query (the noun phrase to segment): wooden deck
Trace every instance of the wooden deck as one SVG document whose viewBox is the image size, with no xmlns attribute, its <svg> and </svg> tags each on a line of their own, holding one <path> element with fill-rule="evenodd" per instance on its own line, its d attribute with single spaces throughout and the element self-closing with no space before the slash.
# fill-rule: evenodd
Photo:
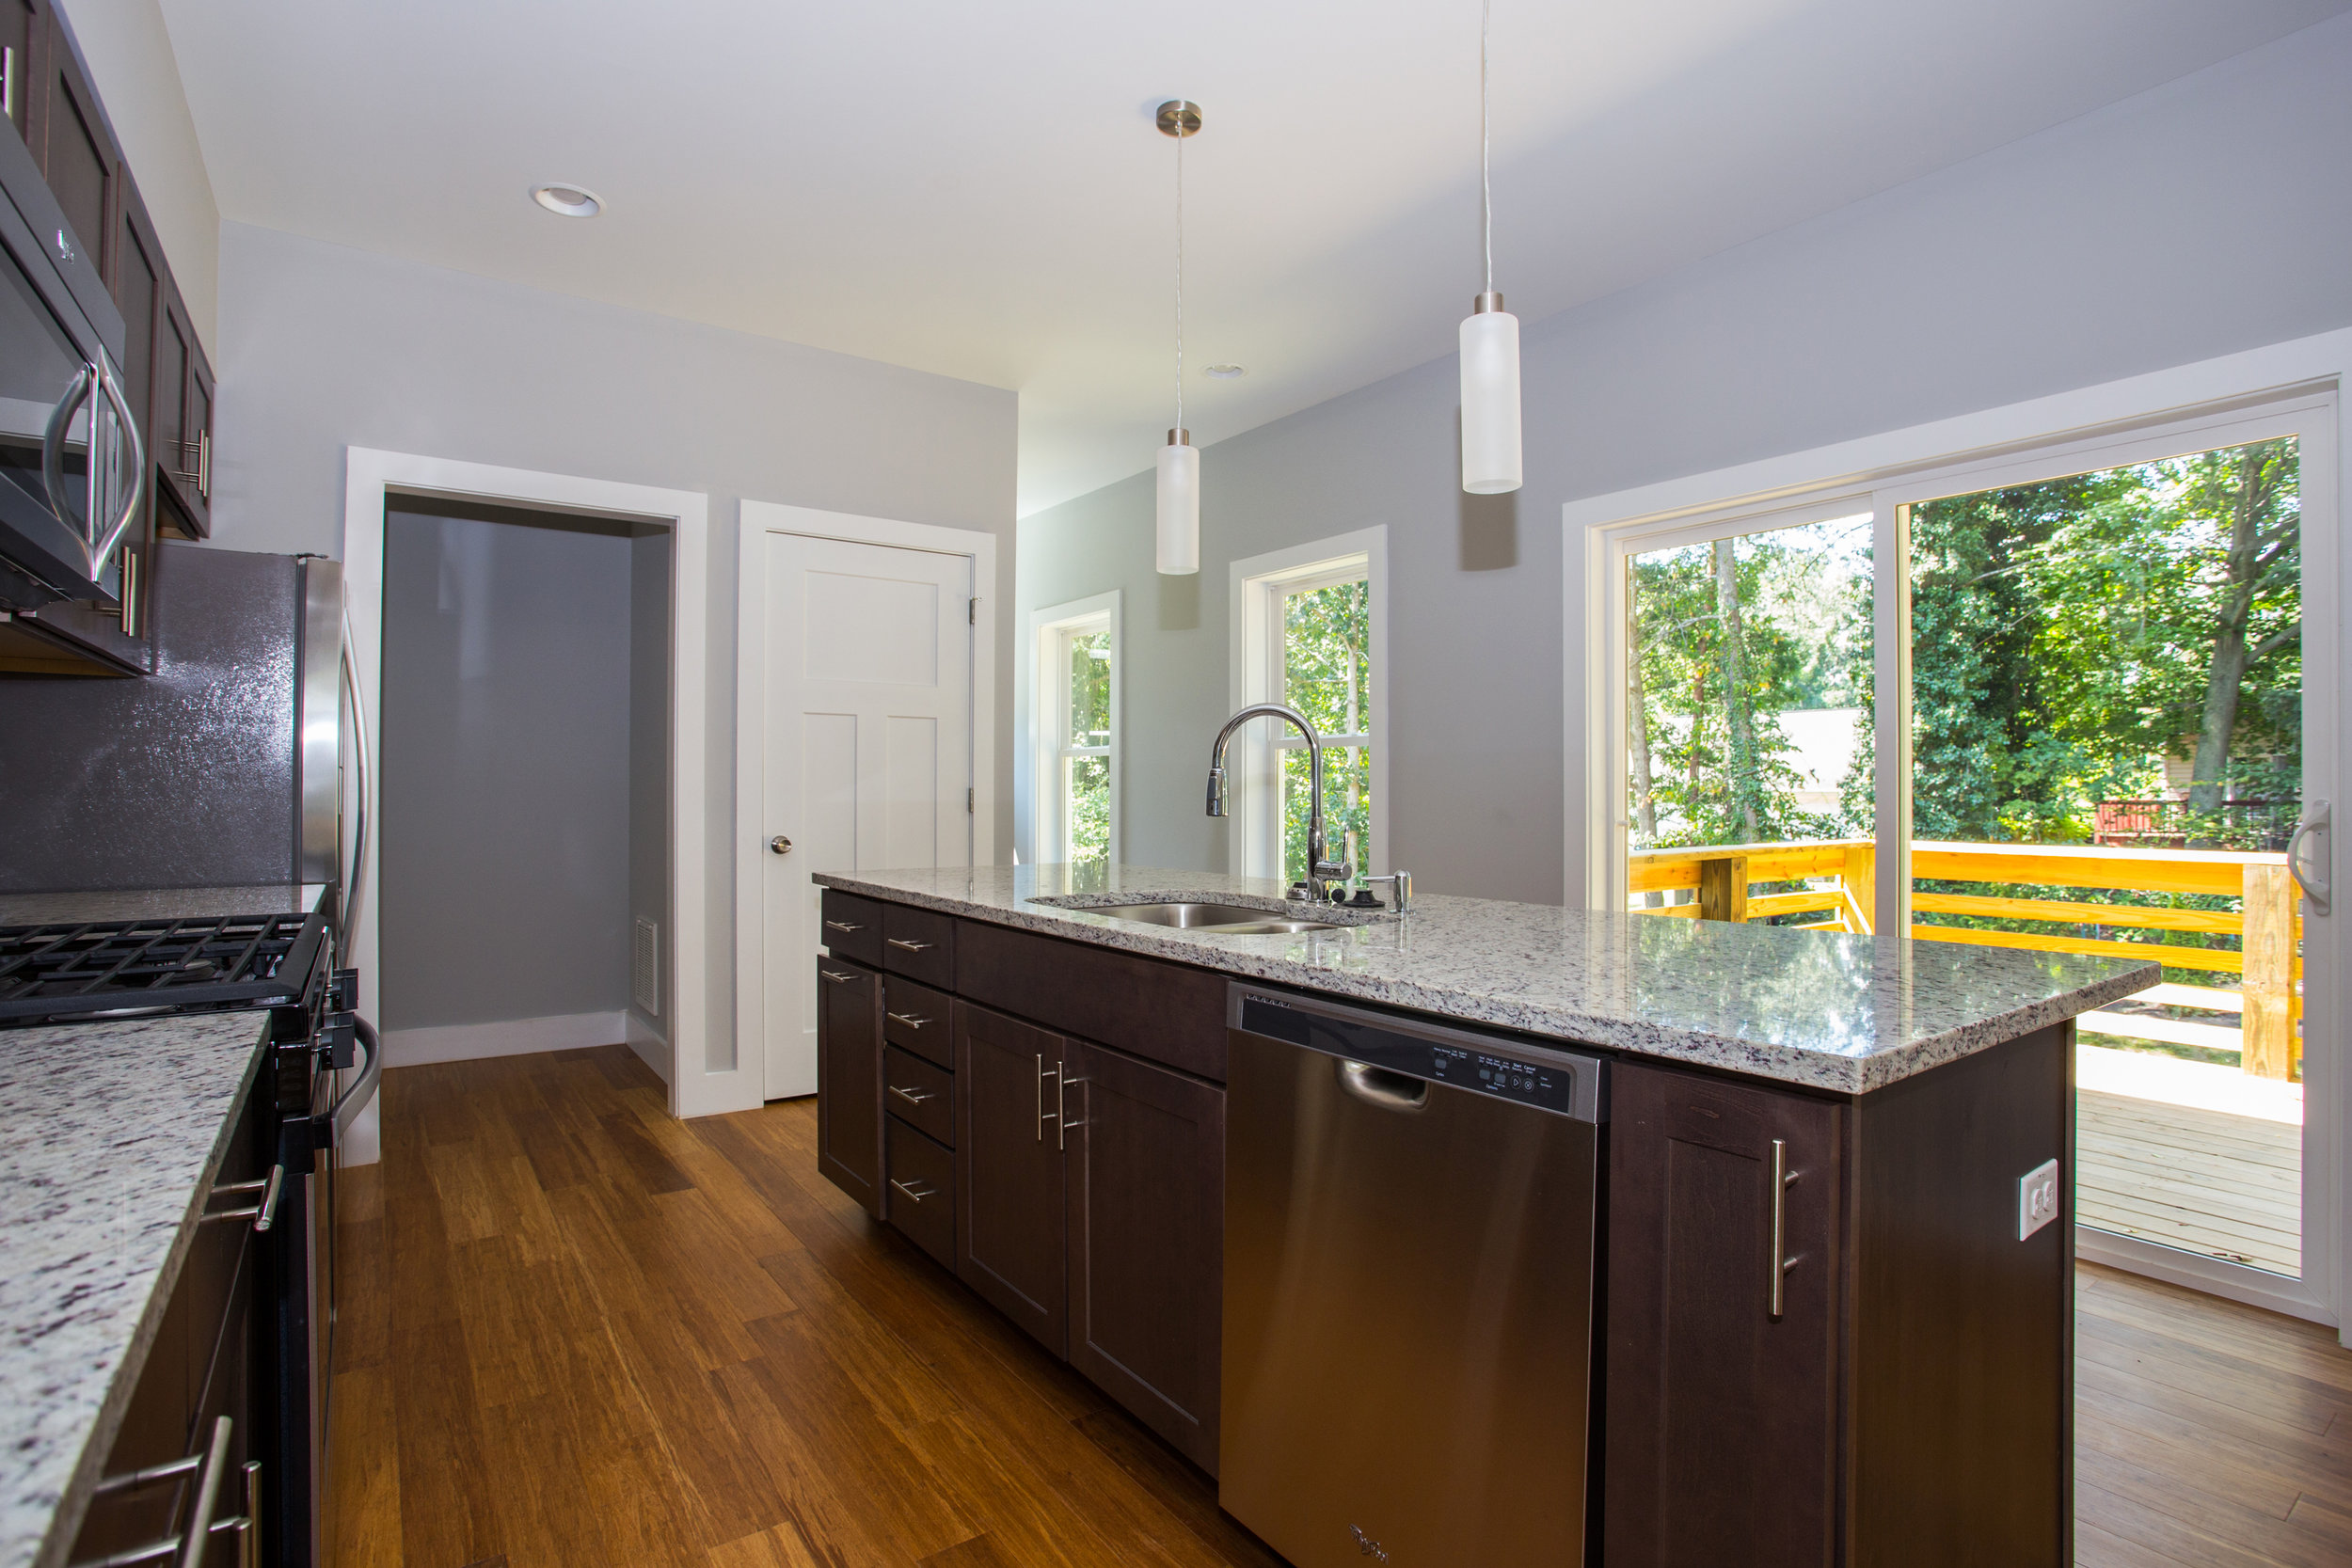
<svg viewBox="0 0 2352 1568">
<path fill-rule="evenodd" d="M 1213 1484 L 817 1175 L 810 1101 L 681 1124 L 667 1117 L 660 1084 L 624 1047 L 403 1069 L 384 1074 L 386 1162 L 354 1171 L 335 1380 L 333 1562 L 339 1568 L 1280 1568 L 1275 1558 L 1216 1509 Z M 2077 1563 L 2083 1568 L 2308 1568 L 2352 1562 L 2352 1355 L 2316 1326 L 2088 1265 L 2077 1271 Z"/>
<path fill-rule="evenodd" d="M 2097 1227 L 2300 1277 L 2301 1127 L 2295 1124 L 2085 1089 L 2078 1095 L 2076 1198 L 2078 1219 Z"/>
</svg>

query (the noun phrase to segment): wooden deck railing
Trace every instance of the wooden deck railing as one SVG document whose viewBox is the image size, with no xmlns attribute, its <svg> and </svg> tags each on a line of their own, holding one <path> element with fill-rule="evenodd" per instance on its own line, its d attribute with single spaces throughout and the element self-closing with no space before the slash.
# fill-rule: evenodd
<svg viewBox="0 0 2352 1568">
<path fill-rule="evenodd" d="M 2153 960 L 2170 968 L 2237 976 L 2236 988 L 2165 986 L 2160 1001 L 2241 1014 L 2237 1029 L 2153 1018 L 2137 1026 L 2128 1015 L 2098 1014 L 2101 1028 L 2146 1028 L 2143 1038 L 2221 1047 L 2233 1038 L 2245 1072 L 2275 1078 L 2292 1077 L 2299 1054 L 2301 922 L 2294 885 L 2280 853 L 1917 841 L 1912 847 L 1912 876 L 1918 880 L 2070 890 L 2203 895 L 2238 900 L 2236 909 L 2215 911 L 1997 895 L 1914 892 L 1913 914 L 1994 917 L 2056 926 L 2197 933 L 2238 939 L 2236 947 L 2192 946 L 2085 936 L 2063 930 L 2005 930 L 1914 919 L 1913 939 Z M 1875 846 L 1860 839 L 1636 850 L 1629 857 L 1629 892 L 1637 911 L 1666 917 L 1751 920 L 1788 914 L 1820 915 L 1800 927 L 1870 933 L 1875 896 Z M 1753 885 L 1801 883 L 1803 889 L 1753 895 Z"/>
</svg>

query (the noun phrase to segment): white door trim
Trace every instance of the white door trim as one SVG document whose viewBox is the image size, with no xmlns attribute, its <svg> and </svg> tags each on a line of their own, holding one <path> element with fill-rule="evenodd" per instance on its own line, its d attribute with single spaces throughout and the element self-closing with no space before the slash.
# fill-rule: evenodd
<svg viewBox="0 0 2352 1568">
<path fill-rule="evenodd" d="M 703 494 L 354 447 L 346 448 L 344 572 L 354 646 L 354 673 L 366 708 L 368 748 L 380 780 L 384 759 L 380 739 L 385 512 L 388 492 L 407 492 L 652 520 L 669 526 L 673 542 L 671 625 L 671 919 L 675 984 L 671 1001 L 669 1097 L 671 1114 L 684 1118 L 758 1104 L 756 1063 L 747 1099 L 739 1064 L 714 1068 L 708 1064 L 707 807 L 707 497 Z M 380 896 L 365 896 L 352 948 L 363 976 L 361 1015 L 374 1016 L 378 967 Z M 380 890 L 380 832 L 370 833 L 367 888 Z"/>
<path fill-rule="evenodd" d="M 987 532 L 747 499 L 740 502 L 738 532 L 735 874 L 737 1060 L 751 1076 L 752 1104 L 760 1103 L 764 1093 L 766 994 L 766 918 L 762 874 L 770 830 L 763 823 L 767 727 L 765 554 L 755 546 L 767 531 L 894 546 L 971 558 L 974 600 L 971 663 L 972 865 L 994 863 L 994 692 L 996 536 Z"/>
<path fill-rule="evenodd" d="M 1608 572 L 1613 533 L 1686 519 L 1697 525 L 1722 510 L 1820 499 L 1855 500 L 1854 512 L 1908 497 L 1904 486 L 1921 474 L 1974 460 L 1998 465 L 2026 451 L 2054 447 L 2072 437 L 2127 444 L 2137 429 L 2227 416 L 2235 405 L 2280 407 L 2308 396 L 2333 396 L 2333 428 L 2304 455 L 2303 571 L 2307 591 L 2331 593 L 2338 607 L 2352 605 L 2352 550 L 2344 547 L 2347 488 L 2343 466 L 2352 450 L 2352 399 L 2340 394 L 2352 376 L 2352 329 L 2341 329 L 2063 393 L 1563 504 L 1563 610 L 1573 631 L 1564 648 L 1564 736 L 1585 755 L 1564 757 L 1564 882 L 1569 900 L 1606 910 L 1615 892 L 1601 810 L 1623 738 L 1613 729 Z M 2351 910 L 2306 917 L 2306 1016 L 2329 1020 L 2335 1038 L 2305 1047 L 2307 1105 L 2326 1108 L 2305 1123 L 2305 1277 L 2251 1292 L 2222 1265 L 2208 1273 L 2190 1259 L 2176 1266 L 2201 1276 L 2198 1288 L 2332 1323 L 2352 1345 L 2352 1161 L 2343 1144 L 2352 1132 Z M 2312 800 L 2342 795 L 2352 757 L 2352 681 L 2339 681 L 2335 711 L 2305 710 L 2305 791 Z M 2340 616 L 2306 614 L 2304 666 L 2343 670 L 2345 650 Z M 2352 860 L 2334 842 L 2328 845 L 2338 876 Z"/>
</svg>

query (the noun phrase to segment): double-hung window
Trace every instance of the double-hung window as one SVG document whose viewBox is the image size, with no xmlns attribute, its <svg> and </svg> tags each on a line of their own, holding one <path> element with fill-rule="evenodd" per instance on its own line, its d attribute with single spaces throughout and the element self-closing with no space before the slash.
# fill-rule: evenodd
<svg viewBox="0 0 2352 1568">
<path fill-rule="evenodd" d="M 1036 680 L 1031 709 L 1035 739 L 1032 772 L 1035 807 L 1034 859 L 1041 863 L 1104 862 L 1117 851 L 1118 608 L 1115 594 L 1039 610 L 1032 615 Z"/>
<path fill-rule="evenodd" d="M 1385 706 L 1385 530 L 1375 529 L 1233 563 L 1233 705 L 1271 701 L 1295 708 L 1315 727 L 1324 751 L 1323 809 L 1327 854 L 1350 860 L 1360 877 L 1387 860 L 1385 768 L 1376 741 Z M 1238 872 L 1294 882 L 1307 876 L 1311 800 L 1310 753 L 1297 730 L 1270 720 L 1257 720 L 1237 738 L 1229 760 L 1236 808 L 1230 860 Z"/>
</svg>

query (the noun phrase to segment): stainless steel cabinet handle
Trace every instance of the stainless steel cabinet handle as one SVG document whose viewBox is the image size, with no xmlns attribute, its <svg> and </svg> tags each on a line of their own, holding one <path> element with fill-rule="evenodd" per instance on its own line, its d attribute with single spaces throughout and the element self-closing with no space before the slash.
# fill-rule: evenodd
<svg viewBox="0 0 2352 1568">
<path fill-rule="evenodd" d="M 854 974 L 833 972 L 820 969 L 819 974 L 823 979 L 835 983 L 852 983 L 857 977 Z"/>
<path fill-rule="evenodd" d="M 773 853 L 780 855 L 789 854 L 793 847 L 793 842 L 787 836 L 780 834 L 771 837 L 769 846 Z"/>
<path fill-rule="evenodd" d="M 826 919 L 823 923 L 827 928 L 847 932 L 854 932 L 866 928 L 860 924 L 830 919 Z"/>
<path fill-rule="evenodd" d="M 936 1195 L 937 1189 L 925 1187 L 919 1192 L 906 1181 L 893 1178 L 890 1184 L 905 1195 L 913 1201 L 919 1204 L 927 1197 Z"/>
<path fill-rule="evenodd" d="M 235 1528 L 237 1521 L 215 1521 L 222 1473 L 226 1465 L 232 1429 L 232 1420 L 224 1415 L 216 1419 L 205 1449 L 199 1455 L 101 1481 L 95 1489 L 100 1494 L 130 1489 L 196 1470 L 195 1499 L 186 1529 L 180 1534 L 73 1564 L 71 1568 L 125 1568 L 169 1559 L 179 1568 L 201 1568 L 212 1535 L 221 1528 Z"/>
<path fill-rule="evenodd" d="M 1786 1254 L 1786 1196 L 1788 1188 L 1798 1180 L 1800 1174 L 1787 1170 L 1787 1141 L 1775 1138 L 1772 1143 L 1771 1180 L 1772 1184 L 1772 1204 L 1768 1291 L 1768 1316 L 1775 1322 L 1784 1316 L 1786 1275 L 1802 1259 Z"/>
<path fill-rule="evenodd" d="M 887 944 L 913 952 L 918 952 L 930 949 L 933 944 L 927 942 L 909 941 L 901 939 L 886 939 Z"/>
<path fill-rule="evenodd" d="M 906 1024 L 910 1028 L 918 1030 L 933 1021 L 924 1017 L 899 1012 L 885 1012 L 888 1019 Z"/>
<path fill-rule="evenodd" d="M 889 1086 L 890 1092 L 914 1104 L 919 1104 L 936 1097 L 936 1091 L 927 1091 L 917 1092 L 894 1085 Z"/>
<path fill-rule="evenodd" d="M 1067 1087 L 1074 1085 L 1082 1086 L 1089 1082 L 1082 1078 L 1073 1079 L 1067 1076 L 1065 1063 L 1062 1071 L 1057 1074 L 1057 1099 L 1056 1115 L 1057 1137 L 1057 1148 L 1067 1150 L 1066 1134 L 1069 1131 L 1082 1128 L 1085 1124 L 1083 1116 L 1077 1122 L 1068 1120 L 1065 1114 Z"/>
<path fill-rule="evenodd" d="M 268 1177 L 264 1180 L 216 1186 L 213 1191 L 216 1194 L 235 1194 L 260 1190 L 263 1196 L 254 1207 L 208 1212 L 201 1216 L 203 1222 L 231 1219 L 251 1218 L 255 1233 L 267 1233 L 274 1224 L 286 1168 L 282 1164 L 273 1167 Z"/>
<path fill-rule="evenodd" d="M 1046 1077 L 1050 1074 L 1059 1081 L 1059 1064 L 1052 1069 L 1044 1068 L 1042 1054 L 1039 1053 L 1036 1058 L 1037 1066 L 1037 1141 L 1041 1143 L 1043 1127 L 1049 1116 L 1045 1106 L 1043 1089 Z M 1057 1123 L 1060 1116 L 1058 1085 L 1056 1108 L 1050 1115 Z"/>
</svg>

